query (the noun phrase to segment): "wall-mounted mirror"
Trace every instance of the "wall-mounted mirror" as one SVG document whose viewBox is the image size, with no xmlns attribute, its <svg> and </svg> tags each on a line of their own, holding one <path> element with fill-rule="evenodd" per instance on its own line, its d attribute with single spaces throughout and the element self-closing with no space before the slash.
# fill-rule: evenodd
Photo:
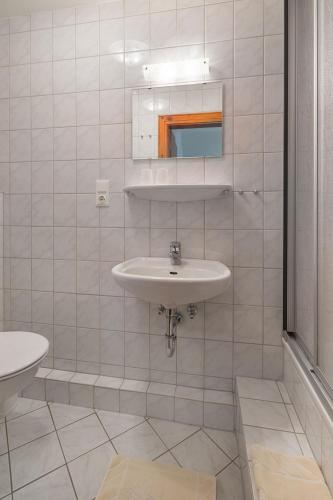
<svg viewBox="0 0 333 500">
<path fill-rule="evenodd" d="M 137 89 L 133 90 L 132 103 L 133 114 L 132 119 L 133 159 L 150 159 L 204 157 L 220 157 L 223 152 L 223 85 L 219 82 L 212 83 L 146 88 Z"/>
</svg>

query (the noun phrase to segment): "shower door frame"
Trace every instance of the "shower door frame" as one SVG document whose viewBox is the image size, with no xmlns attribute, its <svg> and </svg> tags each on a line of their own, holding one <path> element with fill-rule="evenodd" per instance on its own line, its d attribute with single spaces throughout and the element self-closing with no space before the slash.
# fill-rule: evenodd
<svg viewBox="0 0 333 500">
<path fill-rule="evenodd" d="M 283 336 L 290 346 L 308 376 L 309 380 L 329 412 L 333 417 L 333 388 L 328 383 L 318 364 L 318 169 L 319 165 L 318 146 L 321 131 L 318 123 L 318 0 L 313 0 L 314 6 L 314 45 L 313 58 L 314 72 L 313 93 L 314 115 L 314 142 L 313 165 L 314 171 L 313 196 L 311 201 L 314 210 L 313 247 L 315 279 L 313 285 L 313 303 L 314 319 L 313 324 L 314 350 L 312 354 L 297 333 L 296 314 L 297 301 L 296 294 L 296 229 L 297 225 L 296 208 L 296 157 L 297 145 L 296 122 L 297 87 L 296 62 L 296 2 L 301 0 L 285 0 L 285 138 L 284 161 L 284 273 Z"/>
</svg>

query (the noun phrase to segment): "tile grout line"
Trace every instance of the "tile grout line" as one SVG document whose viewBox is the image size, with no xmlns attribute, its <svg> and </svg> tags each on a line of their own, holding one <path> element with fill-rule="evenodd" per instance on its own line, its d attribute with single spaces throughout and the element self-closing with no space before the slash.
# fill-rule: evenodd
<svg viewBox="0 0 333 500">
<path fill-rule="evenodd" d="M 12 490 L 12 494 L 22 490 L 28 486 L 53 473 L 57 471 L 65 466 L 65 464 L 64 464 L 55 468 L 44 474 L 43 474 L 35 479 L 26 483 L 18 488 Z M 5 495 L 4 500 L 6 497 Z"/>
<path fill-rule="evenodd" d="M 8 423 L 24 416 L 35 412 L 47 406 L 48 402 L 46 401 L 40 401 L 46 403 L 44 404 L 38 408 L 28 411 L 22 414 L 16 415 L 18 416 L 13 417 L 8 420 L 7 416 L 5 421 Z M 39 400 L 35 400 L 33 401 L 37 401 Z"/>
<path fill-rule="evenodd" d="M 215 474 L 215 478 L 216 477 L 222 473 L 224 471 L 231 465 L 234 463 L 234 460 L 233 460 Z M 237 456 L 236 458 L 238 458 Z"/>
<path fill-rule="evenodd" d="M 100 424 L 107 436 L 112 447 L 117 455 L 118 455 L 118 452 L 109 435 L 104 425 L 99 417 L 99 416 L 95 410 L 94 413 L 96 416 Z"/>
<path fill-rule="evenodd" d="M 170 452 L 176 448 L 179 445 L 183 443 L 188 439 L 199 433 L 202 429 L 200 426 L 199 428 L 190 435 L 180 441 L 170 448 L 168 448 L 168 452 L 169 450 Z M 190 424 L 185 424 L 188 425 Z"/>
<path fill-rule="evenodd" d="M 170 450 L 166 443 L 165 442 L 152 425 L 148 419 L 147 418 L 147 423 L 154 433 L 159 439 L 163 444 L 165 447 L 167 451 L 164 451 L 162 454 L 155 458 L 156 459 L 165 454 L 166 453 L 170 452 Z M 175 459 L 177 463 L 181 466 L 181 465 L 176 458 L 176 457 L 173 456 L 173 453 L 172 455 Z"/>
<path fill-rule="evenodd" d="M 202 430 L 205 435 L 223 452 L 231 461 L 234 461 L 237 457 L 233 459 L 210 435 L 206 432 L 205 428 L 202 429 Z M 231 431 L 224 431 L 226 432 L 230 432 L 234 434 L 236 434 Z M 237 440 L 236 443 L 237 445 Z"/>
<path fill-rule="evenodd" d="M 237 455 L 234 460 L 232 460 L 231 464 L 228 465 L 234 464 L 241 472 L 241 468 L 240 465 L 238 465 L 236 461 L 239 459 L 240 459 L 240 455 Z"/>
<path fill-rule="evenodd" d="M 276 401 L 268 399 L 263 399 L 251 397 L 246 397 L 238 395 L 239 399 L 243 399 L 253 401 L 257 401 L 271 403 L 279 404 L 285 406 L 285 402 L 284 404 L 283 400 L 281 401 Z M 257 380 L 261 380 L 263 379 L 259 379 Z"/>
<path fill-rule="evenodd" d="M 83 453 L 65 463 L 68 465 L 68 464 L 72 464 L 74 462 L 78 459 L 83 457 L 83 456 L 87 455 L 93 451 L 94 451 L 99 448 L 100 448 L 109 442 L 109 439 L 106 440 L 106 441 L 93 447 L 93 448 Z"/>
<path fill-rule="evenodd" d="M 166 450 L 168 451 L 164 451 L 163 453 L 152 459 L 152 462 L 154 462 L 158 460 L 160 458 L 169 453 L 176 462 L 178 467 L 182 468 L 182 466 L 178 461 L 175 456 L 174 456 L 170 450 Z"/>
<path fill-rule="evenodd" d="M 292 403 L 290 399 L 290 403 L 287 403 L 286 403 L 279 384 L 278 384 L 276 380 L 276 385 L 281 396 L 281 398 L 283 402 L 285 410 L 291 423 L 291 425 L 292 427 L 297 440 L 299 443 L 299 440 L 298 440 L 296 431 L 294 423 L 287 408 L 287 406 L 288 404 L 292 407 L 295 412 L 297 418 L 302 429 L 304 434 L 305 434 L 304 430 L 297 413 L 293 403 Z M 302 448 L 300 444 L 300 442 L 299 445 L 302 452 Z M 288 396 L 290 395 L 287 392 Z"/>
<path fill-rule="evenodd" d="M 144 421 L 134 425 L 135 426 L 131 427 L 130 428 L 111 438 L 108 439 L 110 439 L 110 441 L 117 438 L 122 435 L 127 433 L 129 431 L 138 427 L 143 424 L 146 419 L 144 418 L 146 417 L 141 417 L 145 419 Z M 106 434 L 109 436 L 109 435 L 101 421 L 99 415 L 98 417 L 97 411 L 109 411 L 107 410 L 95 410 L 96 414 L 102 425 L 105 430 Z M 118 414 L 121 414 L 119 411 Z M 109 412 L 112 413 L 114 412 Z M 117 413 L 116 411 L 115 413 Z M 138 417 L 140 417 L 139 415 Z"/>
<path fill-rule="evenodd" d="M 89 412 L 89 414 L 79 418 L 78 419 L 63 426 L 59 427 L 54 426 L 56 430 L 61 430 L 68 427 L 73 424 L 77 422 L 81 421 L 90 416 L 94 413 L 94 409 L 93 408 L 90 414 Z M 51 410 L 50 406 L 49 407 L 51 414 L 52 414 L 52 410 Z M 83 408 L 85 409 L 89 410 L 89 408 Z M 56 404 L 62 404 L 60 403 L 55 403 Z M 82 408 L 83 407 L 76 407 L 78 408 Z M 69 405 L 67 406 L 71 406 L 73 405 Z M 53 415 L 52 415 L 52 419 L 53 419 Z M 50 404 L 49 402 L 48 405 L 50 405 Z M 51 404 L 55 404 L 53 403 L 51 403 Z M 55 426 L 55 421 L 54 424 Z"/>
<path fill-rule="evenodd" d="M 261 427 L 250 424 L 244 424 L 243 422 L 243 427 L 248 427 L 256 429 L 264 429 L 272 431 L 287 433 L 293 435 L 295 435 L 296 434 L 294 430 L 288 431 L 289 430 L 280 429 L 269 427 Z"/>
<path fill-rule="evenodd" d="M 47 433 L 37 437 L 18 446 L 9 450 L 11 452 L 15 451 L 22 448 L 23 447 L 27 445 L 31 444 L 39 439 L 41 439 L 48 436 L 52 435 L 55 431 L 53 430 L 49 432 L 47 432 Z"/>
<path fill-rule="evenodd" d="M 48 403 L 48 409 L 51 416 L 52 421 L 55 429 L 55 433 L 57 437 L 60 448 L 65 462 L 65 464 L 72 486 L 76 499 L 77 500 L 78 500 L 78 496 L 70 472 L 67 462 L 67 461 L 61 442 L 56 428 L 52 413 Z"/>
</svg>

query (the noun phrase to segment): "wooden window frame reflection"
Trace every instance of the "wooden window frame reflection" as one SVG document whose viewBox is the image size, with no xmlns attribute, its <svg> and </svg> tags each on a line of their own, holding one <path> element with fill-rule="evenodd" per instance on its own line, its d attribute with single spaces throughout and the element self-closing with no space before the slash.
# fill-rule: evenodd
<svg viewBox="0 0 333 500">
<path fill-rule="evenodd" d="M 170 158 L 170 127 L 199 127 L 205 125 L 220 123 L 222 126 L 223 116 L 222 112 L 205 112 L 203 113 L 180 114 L 164 115 L 159 116 L 158 139 L 158 154 L 159 158 Z"/>
</svg>

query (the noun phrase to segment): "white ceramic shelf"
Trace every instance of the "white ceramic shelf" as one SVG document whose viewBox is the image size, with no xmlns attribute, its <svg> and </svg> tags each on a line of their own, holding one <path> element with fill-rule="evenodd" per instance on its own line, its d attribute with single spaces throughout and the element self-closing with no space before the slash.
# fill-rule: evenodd
<svg viewBox="0 0 333 500">
<path fill-rule="evenodd" d="M 227 191 L 231 191 L 231 185 L 201 184 L 190 185 L 186 184 L 173 184 L 159 185 L 138 185 L 126 186 L 123 191 L 142 199 L 157 201 L 180 202 L 185 202 L 214 199 L 220 196 Z"/>
</svg>

